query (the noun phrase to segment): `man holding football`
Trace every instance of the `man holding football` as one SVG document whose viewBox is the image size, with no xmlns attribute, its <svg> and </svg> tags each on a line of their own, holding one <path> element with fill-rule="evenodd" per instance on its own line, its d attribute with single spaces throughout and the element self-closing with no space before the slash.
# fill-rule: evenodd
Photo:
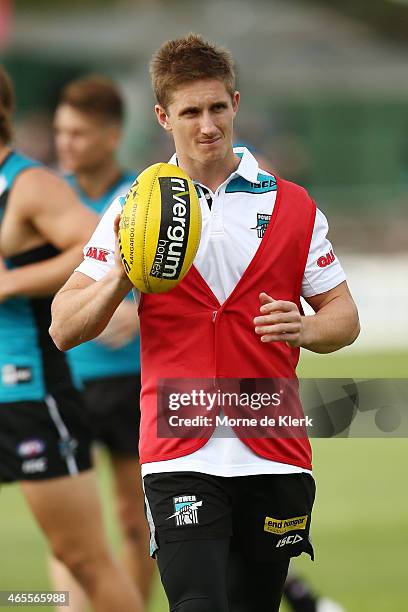
<svg viewBox="0 0 408 612">
<path fill-rule="evenodd" d="M 174 138 L 176 153 L 170 162 L 178 165 L 196 182 L 203 222 L 201 242 L 192 269 L 176 288 L 165 294 L 144 294 L 140 304 L 142 379 L 140 456 L 151 536 L 151 554 L 156 558 L 171 609 L 183 612 L 278 611 L 290 558 L 305 552 L 313 556 L 309 533 L 315 490 L 311 469 L 311 450 L 307 438 L 244 438 L 231 430 L 228 438 L 213 435 L 208 439 L 158 438 L 155 416 L 157 407 L 157 381 L 166 378 L 294 379 L 300 347 L 319 353 L 332 352 L 354 342 L 359 332 L 358 314 L 346 284 L 344 273 L 335 255 L 324 268 L 317 264 L 332 248 L 326 237 L 328 223 L 304 189 L 261 170 L 248 149 L 232 147 L 233 124 L 239 103 L 231 54 L 203 40 L 199 35 L 191 35 L 164 43 L 151 60 L 151 75 L 157 102 L 155 112 L 160 125 Z M 86 258 L 54 300 L 51 333 L 58 347 L 63 350 L 99 335 L 130 287 L 115 242 L 119 222 L 120 202 L 113 202 L 87 246 L 101 246 L 110 251 L 108 264 L 98 265 Z M 303 317 L 300 304 L 301 294 L 313 308 L 315 315 Z M 192 522 L 186 525 L 180 518 L 186 507 L 190 507 Z"/>
</svg>

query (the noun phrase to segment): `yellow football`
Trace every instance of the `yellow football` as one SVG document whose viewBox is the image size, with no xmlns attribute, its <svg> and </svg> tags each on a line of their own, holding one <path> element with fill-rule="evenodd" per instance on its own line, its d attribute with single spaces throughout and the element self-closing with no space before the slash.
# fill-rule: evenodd
<svg viewBox="0 0 408 612">
<path fill-rule="evenodd" d="M 144 170 L 138 177 L 126 195 L 122 210 L 119 228 L 119 243 L 122 262 L 129 279 L 136 288 L 145 293 L 163 293 L 173 288 L 185 277 L 193 262 L 199 245 L 201 233 L 201 211 L 195 187 L 188 175 L 176 165 L 165 163 L 157 163 Z"/>
</svg>

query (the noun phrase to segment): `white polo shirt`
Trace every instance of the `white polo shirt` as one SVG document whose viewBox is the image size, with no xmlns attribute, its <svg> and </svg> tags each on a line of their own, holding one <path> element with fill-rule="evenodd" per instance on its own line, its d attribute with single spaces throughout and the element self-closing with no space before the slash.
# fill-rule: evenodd
<svg viewBox="0 0 408 612">
<path fill-rule="evenodd" d="M 213 192 L 206 186 L 196 183 L 202 215 L 202 229 L 201 240 L 194 264 L 221 304 L 232 291 L 255 254 L 273 210 L 276 198 L 276 182 L 272 174 L 259 169 L 257 161 L 246 147 L 235 147 L 234 151 L 241 159 L 238 168 Z M 228 437 L 217 437 L 217 431 L 202 448 L 189 455 L 170 460 L 143 464 L 142 475 L 166 471 L 195 471 L 222 476 L 237 476 L 267 473 L 290 473 L 306 471 L 298 467 L 272 461 L 258 456 L 238 439 L 231 428 Z M 300 294 L 305 298 L 323 293 L 335 287 L 345 280 L 345 274 L 327 238 L 328 226 L 326 217 L 317 209 L 314 227 Z M 90 247 L 101 248 L 109 252 L 104 262 L 86 256 L 77 270 L 98 281 L 114 266 L 114 256 L 115 240 L 112 221 L 121 210 L 122 203 L 118 197 L 109 207 L 84 250 L 84 256 Z M 178 159 L 174 155 L 169 162 L 176 164 Z M 139 297 L 135 290 L 135 298 Z"/>
</svg>

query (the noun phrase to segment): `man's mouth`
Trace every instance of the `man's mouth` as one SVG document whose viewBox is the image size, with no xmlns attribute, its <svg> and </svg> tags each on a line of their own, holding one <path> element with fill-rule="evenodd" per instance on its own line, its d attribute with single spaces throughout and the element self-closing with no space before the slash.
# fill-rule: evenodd
<svg viewBox="0 0 408 612">
<path fill-rule="evenodd" d="M 199 144 L 206 145 L 206 146 L 214 144 L 220 141 L 221 139 L 220 137 L 216 137 L 212 139 L 210 139 L 199 141 Z"/>
</svg>

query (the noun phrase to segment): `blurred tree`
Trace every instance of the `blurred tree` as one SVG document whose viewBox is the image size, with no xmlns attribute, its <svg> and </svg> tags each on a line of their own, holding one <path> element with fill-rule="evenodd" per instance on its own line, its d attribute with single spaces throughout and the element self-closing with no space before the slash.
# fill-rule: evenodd
<svg viewBox="0 0 408 612">
<path fill-rule="evenodd" d="M 118 5 L 120 8 L 124 5 L 145 4 L 155 2 L 159 0 L 36 0 L 34 3 L 33 0 L 15 0 L 16 9 L 44 10 L 50 10 L 55 11 L 59 9 L 79 9 L 83 8 L 85 10 L 93 7 L 106 7 Z M 160 0 L 163 2 L 177 1 L 179 0 Z"/>
<path fill-rule="evenodd" d="M 322 4 L 326 7 L 330 6 L 339 10 L 339 12 L 345 13 L 364 22 L 374 27 L 379 31 L 389 36 L 396 37 L 406 40 L 408 35 L 408 0 L 313 0 Z M 303 0 L 305 3 L 310 4 L 310 0 Z"/>
<path fill-rule="evenodd" d="M 120 3 L 118 0 L 50 0 L 36 0 L 34 4 L 32 0 L 16 0 L 16 9 L 24 9 L 26 8 L 38 10 L 46 10 L 53 9 L 54 11 L 59 8 L 88 8 L 91 6 L 112 5 Z"/>
<path fill-rule="evenodd" d="M 13 9 L 11 0 L 0 0 L 0 49 L 6 46 L 8 42 L 11 28 L 12 19 L 12 15 Z"/>
</svg>

